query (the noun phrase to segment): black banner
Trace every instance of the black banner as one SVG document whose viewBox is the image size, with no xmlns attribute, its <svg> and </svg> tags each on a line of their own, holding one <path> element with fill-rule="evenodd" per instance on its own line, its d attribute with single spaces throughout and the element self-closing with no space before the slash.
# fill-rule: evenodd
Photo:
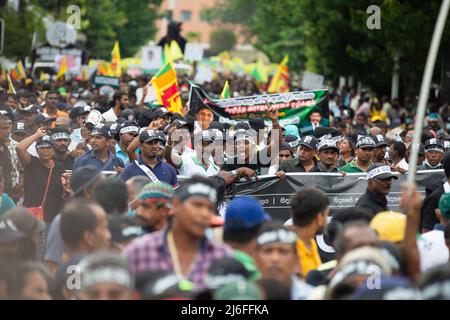
<svg viewBox="0 0 450 320">
<path fill-rule="evenodd" d="M 286 178 L 281 180 L 277 177 L 271 176 L 262 176 L 259 180 L 244 183 L 240 183 L 233 185 L 231 194 L 227 196 L 227 202 L 236 196 L 248 195 L 257 198 L 274 220 L 287 221 L 290 217 L 290 200 L 293 194 L 305 187 L 317 187 L 323 191 L 329 196 L 330 202 L 330 210 L 348 207 L 354 207 L 361 195 L 365 193 L 367 186 L 366 174 L 350 173 L 344 177 L 340 174 L 330 173 L 287 173 Z M 445 175 L 443 170 L 431 170 L 429 171 L 419 171 L 416 177 L 416 181 L 419 192 L 425 195 L 426 189 L 432 189 L 445 182 Z M 388 209 L 395 211 L 400 211 L 401 188 L 402 183 L 406 182 L 407 174 L 398 174 L 399 180 L 393 180 L 391 191 L 388 197 Z"/>
</svg>

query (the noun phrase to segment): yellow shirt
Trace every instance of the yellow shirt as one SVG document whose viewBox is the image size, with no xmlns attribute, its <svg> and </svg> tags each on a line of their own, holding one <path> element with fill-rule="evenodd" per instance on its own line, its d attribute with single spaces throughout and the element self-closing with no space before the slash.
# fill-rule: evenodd
<svg viewBox="0 0 450 320">
<path fill-rule="evenodd" d="M 57 109 L 56 115 L 50 116 L 54 118 L 65 117 L 69 117 L 68 113 L 65 112 L 61 110 Z M 52 128 L 56 127 L 55 126 L 55 122 L 53 121 L 51 125 Z M 48 114 L 47 108 L 45 108 L 43 112 Z"/>
<path fill-rule="evenodd" d="M 302 240 L 298 239 L 296 245 L 299 258 L 300 262 L 301 272 L 304 277 L 307 275 L 309 271 L 317 269 L 321 265 L 321 261 L 316 242 L 312 238 L 310 241 L 311 251 L 305 246 Z"/>
</svg>

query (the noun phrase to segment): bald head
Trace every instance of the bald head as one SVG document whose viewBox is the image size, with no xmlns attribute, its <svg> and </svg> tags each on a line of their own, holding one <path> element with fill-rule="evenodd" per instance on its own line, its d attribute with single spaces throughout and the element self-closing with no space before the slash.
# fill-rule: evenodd
<svg viewBox="0 0 450 320">
<path fill-rule="evenodd" d="M 378 241 L 378 237 L 375 231 L 364 221 L 358 221 L 345 224 L 338 236 L 335 247 L 336 247 L 336 255 L 338 261 L 348 252 L 356 248 L 364 246 L 377 246 Z"/>
</svg>

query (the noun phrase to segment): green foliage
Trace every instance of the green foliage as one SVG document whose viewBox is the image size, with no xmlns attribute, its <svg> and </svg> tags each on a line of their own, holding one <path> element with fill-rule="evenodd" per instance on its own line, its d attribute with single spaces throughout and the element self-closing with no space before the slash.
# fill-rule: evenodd
<svg viewBox="0 0 450 320">
<path fill-rule="evenodd" d="M 225 29 L 218 29 L 220 30 L 215 30 L 210 33 L 210 51 L 212 55 L 215 55 L 223 51 L 232 50 L 234 47 L 236 43 L 236 38 L 233 31 Z"/>
<path fill-rule="evenodd" d="M 26 10 L 25 8 L 16 13 L 10 6 L 0 7 L 0 18 L 4 19 L 5 23 L 5 30 L 4 49 L 2 55 L 12 59 L 22 59 L 31 53 L 32 40 L 34 31 L 42 33 L 44 32 L 44 26 L 41 20 L 39 8 L 35 8 Z"/>
<path fill-rule="evenodd" d="M 431 38 L 441 1 L 437 0 L 424 1 L 418 0 L 403 1 L 399 0 L 279 0 L 217 0 L 217 5 L 208 11 L 208 15 L 214 21 L 239 23 L 248 28 L 256 38 L 255 47 L 263 51 L 275 62 L 280 61 L 284 54 L 289 54 L 289 66 L 292 71 L 301 71 L 305 69 L 323 74 L 330 79 L 337 80 L 337 76 L 352 76 L 380 92 L 389 92 L 394 57 L 399 56 L 401 77 L 404 88 L 418 91 Z M 366 8 L 375 4 L 381 8 L 381 30 L 368 30 L 366 23 L 369 16 Z M 447 24 L 442 40 L 441 49 L 450 48 L 450 23 Z"/>
</svg>

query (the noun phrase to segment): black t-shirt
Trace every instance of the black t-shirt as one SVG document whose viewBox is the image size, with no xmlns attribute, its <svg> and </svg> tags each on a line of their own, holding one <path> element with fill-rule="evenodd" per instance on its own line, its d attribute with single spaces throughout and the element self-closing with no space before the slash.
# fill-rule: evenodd
<svg viewBox="0 0 450 320">
<path fill-rule="evenodd" d="M 69 154 L 67 158 L 64 160 L 63 161 L 54 159 L 56 161 L 60 162 L 64 168 L 64 170 L 72 170 L 73 165 L 75 160 L 75 158 L 71 157 L 73 156 Z"/>
<path fill-rule="evenodd" d="M 4 178 L 4 183 L 5 193 L 6 193 L 11 196 L 12 194 L 12 178 L 11 174 L 13 169 L 11 161 L 11 159 L 8 148 L 4 145 L 0 143 L 0 166 L 2 169 L 3 174 Z"/>
<path fill-rule="evenodd" d="M 269 156 L 268 158 L 266 149 L 256 152 L 255 156 L 246 163 L 241 163 L 244 161 L 241 159 L 238 160 L 238 157 L 227 158 L 225 163 L 223 164 L 221 169 L 225 171 L 232 171 L 242 167 L 246 167 L 254 170 L 256 175 L 263 175 L 268 174 L 268 171 L 271 165 Z"/>
<path fill-rule="evenodd" d="M 439 221 L 436 216 L 435 209 L 439 207 L 439 203 L 440 197 L 446 192 L 442 184 L 438 189 L 434 190 L 430 195 L 425 198 L 421 210 L 421 229 L 424 228 L 429 230 L 433 230 L 435 225 L 439 223 Z"/>
<path fill-rule="evenodd" d="M 35 207 L 41 205 L 44 195 L 48 179 L 50 169 L 41 163 L 38 158 L 32 156 L 31 161 L 24 169 L 24 201 L 23 203 L 24 207 Z M 62 164 L 56 161 L 55 164 L 50 182 L 46 199 L 44 206 L 44 220 L 49 223 L 50 223 L 59 212 L 63 205 L 63 189 L 61 181 L 61 176 L 64 172 L 64 168 Z"/>
</svg>

